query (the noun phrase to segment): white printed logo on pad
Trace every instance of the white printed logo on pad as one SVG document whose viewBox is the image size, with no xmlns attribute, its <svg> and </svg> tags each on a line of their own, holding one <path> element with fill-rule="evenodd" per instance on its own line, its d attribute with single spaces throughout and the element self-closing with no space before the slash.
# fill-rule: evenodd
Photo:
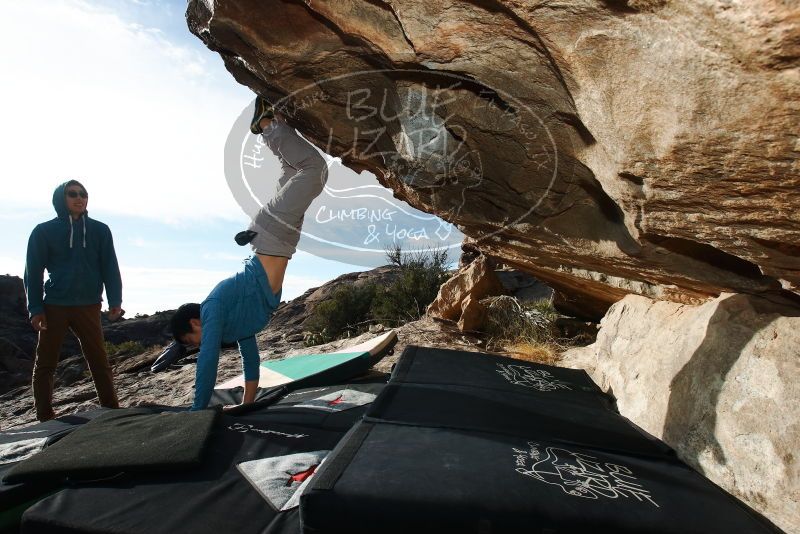
<svg viewBox="0 0 800 534">
<path fill-rule="evenodd" d="M 567 495 L 594 500 L 602 498 L 617 499 L 621 497 L 651 504 L 655 507 L 659 507 L 647 489 L 639 483 L 637 478 L 629 468 L 615 463 L 603 462 L 596 457 L 555 447 L 545 447 L 541 451 L 538 443 L 528 442 L 526 449 L 512 448 L 517 472 L 542 482 L 559 487 Z"/>
<path fill-rule="evenodd" d="M 512 384 L 521 386 L 544 392 L 552 391 L 560 389 L 570 390 L 572 389 L 567 382 L 561 381 L 554 378 L 552 374 L 544 370 L 539 370 L 523 365 L 506 365 L 498 363 L 498 368 L 497 372 L 504 378 Z"/>
</svg>

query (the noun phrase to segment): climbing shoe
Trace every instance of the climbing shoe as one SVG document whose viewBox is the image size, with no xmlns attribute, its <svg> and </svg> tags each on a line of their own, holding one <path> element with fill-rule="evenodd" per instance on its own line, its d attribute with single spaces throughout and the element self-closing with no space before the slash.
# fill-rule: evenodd
<svg viewBox="0 0 800 534">
<path fill-rule="evenodd" d="M 265 99 L 260 96 L 258 96 L 255 101 L 254 106 L 254 114 L 251 122 L 250 129 L 253 134 L 257 135 L 262 132 L 261 128 L 259 124 L 262 118 L 274 119 L 274 111 L 270 103 Z"/>
<path fill-rule="evenodd" d="M 257 236 L 257 232 L 250 230 L 245 230 L 237 233 L 234 239 L 239 246 L 244 246 L 248 244 Z"/>
</svg>

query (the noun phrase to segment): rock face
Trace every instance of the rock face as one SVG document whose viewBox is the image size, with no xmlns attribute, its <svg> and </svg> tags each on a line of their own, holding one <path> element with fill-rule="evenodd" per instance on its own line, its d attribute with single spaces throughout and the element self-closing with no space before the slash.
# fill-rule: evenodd
<svg viewBox="0 0 800 534">
<path fill-rule="evenodd" d="M 26 299 L 22 279 L 16 276 L 5 275 L 0 277 L 0 395 L 16 386 L 29 383 L 33 366 L 33 360 L 38 336 L 30 324 L 26 307 Z M 72 335 L 67 335 L 62 346 L 62 359 L 74 354 L 80 354 L 80 345 Z"/>
<path fill-rule="evenodd" d="M 28 319 L 23 282 L 18 276 L 0 276 L 0 362 L 0 395 L 15 387 L 30 383 L 37 340 L 37 336 Z M 172 312 L 166 311 L 143 317 L 121 320 L 112 324 L 103 318 L 104 339 L 110 344 L 119 344 L 133 341 L 147 347 L 154 345 L 161 345 L 169 341 L 171 336 L 168 330 L 168 325 Z M 60 385 L 71 384 L 82 377 L 87 368 L 86 361 L 82 358 L 80 345 L 77 339 L 71 332 L 65 336 L 60 355 L 60 363 L 55 382 Z"/>
<path fill-rule="evenodd" d="M 554 296 L 554 290 L 534 277 L 522 271 L 503 269 L 501 270 L 495 270 L 495 274 L 498 278 L 504 289 L 518 300 L 522 302 L 534 302 L 543 300 L 552 301 Z"/>
<path fill-rule="evenodd" d="M 146 347 L 153 345 L 161 345 L 172 341 L 172 336 L 169 327 L 169 321 L 175 310 L 156 312 L 150 315 L 126 319 L 111 323 L 103 318 L 104 337 L 107 342 L 114 344 L 119 344 L 128 341 L 135 341 Z"/>
<path fill-rule="evenodd" d="M 22 279 L 15 276 L 0 276 L 0 333 L 0 393 L 30 379 L 32 368 L 31 355 L 36 343 L 36 335 L 28 320 L 24 290 Z"/>
<path fill-rule="evenodd" d="M 476 330 L 481 327 L 485 319 L 487 311 L 479 300 L 485 297 L 498 295 L 504 293 L 504 289 L 493 268 L 491 260 L 484 256 L 480 256 L 461 269 L 441 286 L 436 299 L 428 306 L 426 314 L 434 318 L 457 321 L 459 329 L 463 331 Z"/>
<path fill-rule="evenodd" d="M 650 433 L 661 438 L 674 447 L 683 459 L 789 532 L 800 532 L 800 464 L 796 449 L 800 439 L 800 384 L 797 379 L 800 369 L 800 312 L 795 308 L 785 307 L 755 296 L 725 295 L 698 307 L 629 296 L 613 306 L 603 320 L 596 344 L 566 352 L 564 364 L 585 369 L 602 388 L 616 395 L 620 412 Z"/>
<path fill-rule="evenodd" d="M 189 0 L 187 18 L 190 29 L 222 57 L 235 79 L 271 100 L 304 136 L 355 170 L 370 170 L 401 199 L 456 224 L 480 250 L 530 273 L 560 292 L 581 298 L 596 317 L 628 293 L 696 304 L 723 291 L 757 294 L 798 291 L 800 284 L 800 119 L 800 10 L 795 3 L 772 0 L 750 2 L 638 0 L 540 2 L 532 0 L 442 1 L 438 0 L 238 1 Z"/>
</svg>

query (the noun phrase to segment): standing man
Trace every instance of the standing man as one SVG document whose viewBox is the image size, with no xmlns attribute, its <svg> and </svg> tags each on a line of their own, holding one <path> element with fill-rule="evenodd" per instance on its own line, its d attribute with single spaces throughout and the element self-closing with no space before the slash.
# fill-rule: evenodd
<svg viewBox="0 0 800 534">
<path fill-rule="evenodd" d="M 77 180 L 71 180 L 58 186 L 53 195 L 52 202 L 58 217 L 36 226 L 29 239 L 24 280 L 31 325 L 39 334 L 32 380 L 34 400 L 37 417 L 42 422 L 55 417 L 52 405 L 53 381 L 62 343 L 68 329 L 72 330 L 79 339 L 84 356 L 89 365 L 101 406 L 112 408 L 119 407 L 107 354 L 105 348 L 100 316 L 103 285 L 109 301 L 109 320 L 114 321 L 120 318 L 124 312 L 121 308 L 121 278 L 110 229 L 103 223 L 89 218 L 87 212 L 88 192 Z M 47 282 L 43 284 L 43 273 L 46 268 L 49 274 Z"/>
<path fill-rule="evenodd" d="M 262 98 L 257 97 L 251 131 L 255 134 L 261 134 L 266 144 L 280 160 L 282 171 L 274 197 L 258 213 L 248 229 L 236 235 L 235 240 L 240 245 L 250 244 L 256 254 L 247 260 L 242 271 L 219 283 L 201 304 L 183 304 L 170 321 L 173 334 L 177 342 L 201 346 L 197 364 L 193 410 L 207 408 L 216 380 L 221 343 L 237 342 L 241 356 L 245 385 L 243 403 L 253 402 L 256 394 L 259 378 L 259 356 L 255 335 L 267 325 L 272 314 L 279 304 L 287 264 L 298 244 L 305 212 L 324 188 L 328 175 L 326 162 L 314 147 L 306 141 Z"/>
</svg>

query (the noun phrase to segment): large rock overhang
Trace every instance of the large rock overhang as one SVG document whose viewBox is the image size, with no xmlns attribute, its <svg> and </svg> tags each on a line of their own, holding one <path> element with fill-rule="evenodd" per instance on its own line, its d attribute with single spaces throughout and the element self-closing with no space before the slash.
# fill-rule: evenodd
<svg viewBox="0 0 800 534">
<path fill-rule="evenodd" d="M 299 1 L 270 0 L 190 0 L 186 16 L 190 30 L 221 56 L 236 80 L 281 106 L 291 124 L 322 149 L 356 171 L 369 170 L 400 199 L 455 224 L 484 252 L 533 274 L 562 291 L 591 303 L 590 315 L 602 315 L 606 307 L 629 293 L 693 304 L 725 292 L 798 295 L 800 284 L 800 30 L 798 10 L 774 0 L 724 6 L 702 1 L 674 3 L 663 0 L 533 2 L 492 0 L 446 1 L 375 0 Z"/>
</svg>

